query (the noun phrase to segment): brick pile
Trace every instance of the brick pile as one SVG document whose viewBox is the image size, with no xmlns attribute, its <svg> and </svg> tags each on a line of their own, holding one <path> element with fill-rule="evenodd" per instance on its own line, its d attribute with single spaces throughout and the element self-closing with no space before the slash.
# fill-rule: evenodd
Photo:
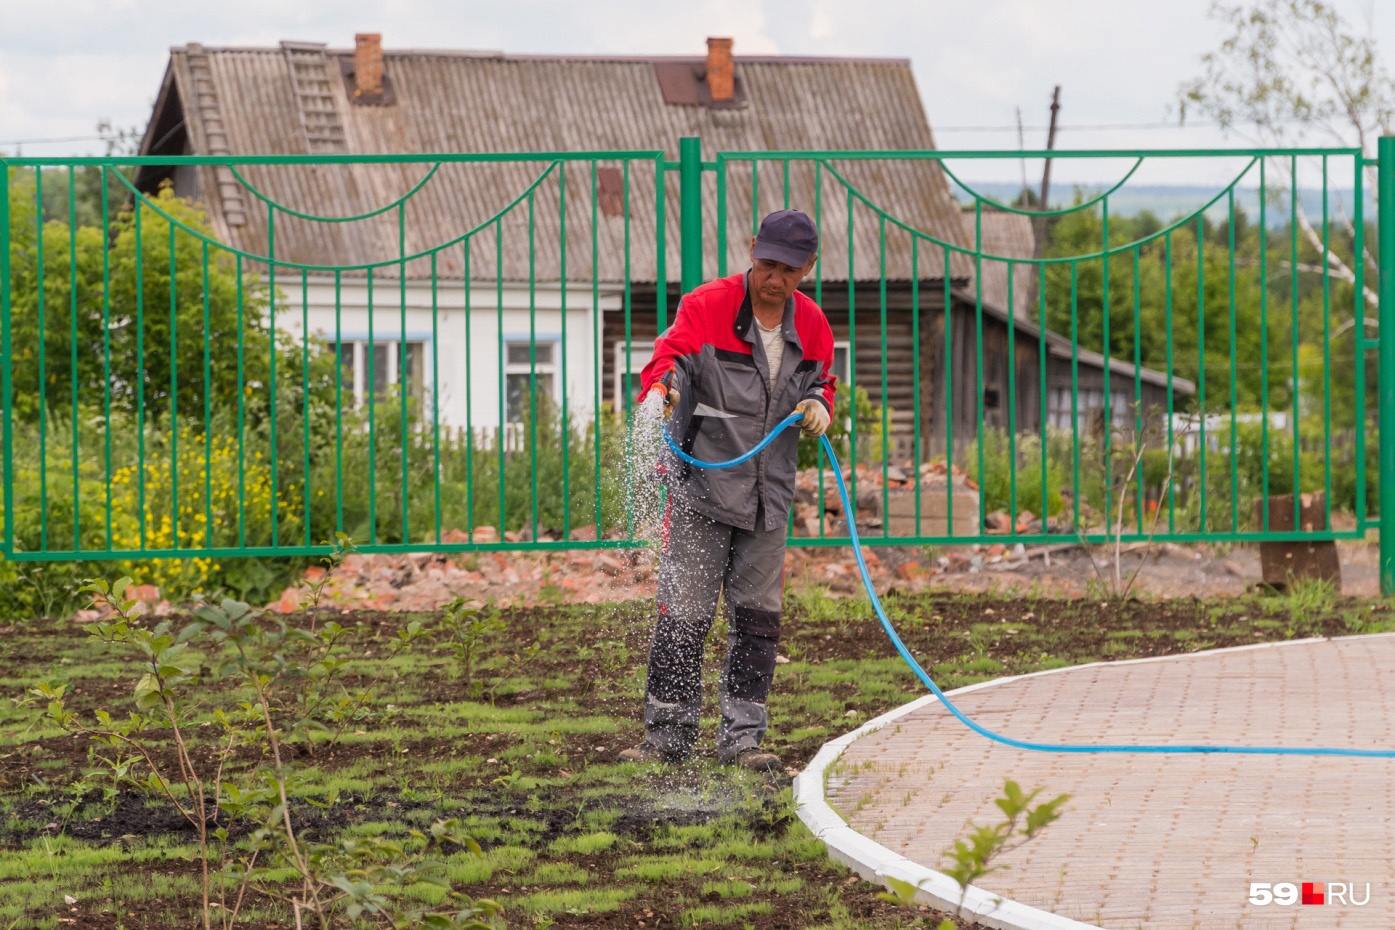
<svg viewBox="0 0 1395 930">
<path fill-rule="evenodd" d="M 351 554 L 335 567 L 320 592 L 320 606 L 351 610 L 432 611 L 458 598 L 503 606 L 534 606 L 552 603 L 593 604 L 654 597 L 657 578 L 656 550 L 592 550 L 548 552 L 475 551 L 471 553 Z M 788 586 L 816 586 L 847 595 L 862 589 L 860 578 L 849 547 L 826 548 L 790 548 L 786 557 L 786 578 Z M 945 568 L 921 563 L 910 549 L 903 556 L 882 554 L 864 546 L 863 553 L 878 589 L 919 587 Z M 311 567 L 299 585 L 286 588 L 279 599 L 269 607 L 283 614 L 298 611 L 312 598 L 311 583 L 325 579 L 325 568 Z"/>
</svg>

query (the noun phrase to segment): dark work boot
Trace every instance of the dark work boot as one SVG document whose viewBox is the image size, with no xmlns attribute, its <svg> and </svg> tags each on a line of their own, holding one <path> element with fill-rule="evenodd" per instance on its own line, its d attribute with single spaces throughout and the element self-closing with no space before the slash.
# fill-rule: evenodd
<svg viewBox="0 0 1395 930">
<path fill-rule="evenodd" d="M 617 762 L 624 763 L 660 764 L 665 763 L 679 763 L 685 761 L 687 755 L 666 752 L 647 740 L 637 746 L 625 749 L 617 754 Z"/>
<path fill-rule="evenodd" d="M 770 752 L 763 750 L 758 747 L 749 747 L 738 752 L 730 762 L 738 766 L 749 770 L 766 772 L 779 770 L 782 766 L 778 756 Z"/>
<path fill-rule="evenodd" d="M 735 761 L 739 755 L 760 745 L 766 732 L 768 713 L 766 703 L 740 700 L 724 694 L 720 699 L 721 717 L 717 738 L 717 753 L 719 761 L 725 764 Z"/>
<path fill-rule="evenodd" d="M 668 761 L 683 761 L 690 755 L 698 733 L 700 713 L 700 706 L 698 702 L 673 703 L 662 701 L 648 693 L 645 700 L 644 721 L 646 736 L 644 742 L 636 751 L 646 747 L 661 754 Z"/>
</svg>

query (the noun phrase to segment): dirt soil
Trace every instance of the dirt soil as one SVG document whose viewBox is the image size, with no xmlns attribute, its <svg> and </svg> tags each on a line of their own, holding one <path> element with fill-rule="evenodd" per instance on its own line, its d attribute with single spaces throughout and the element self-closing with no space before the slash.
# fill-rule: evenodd
<svg viewBox="0 0 1395 930">
<path fill-rule="evenodd" d="M 940 591 L 1017 593 L 1064 598 L 1088 596 L 1101 590 L 1123 590 L 1147 598 L 1238 596 L 1261 587 L 1263 582 L 1257 545 L 1225 547 L 1163 543 L 1126 545 L 1119 548 L 1066 543 L 1038 546 L 981 545 L 930 550 L 899 546 L 864 546 L 864 556 L 878 592 L 914 593 Z M 598 603 L 652 598 L 657 577 L 657 560 L 650 550 L 549 553 L 482 553 L 461 558 L 429 554 L 350 556 L 332 574 L 321 603 L 330 606 L 400 611 L 433 610 L 459 597 L 508 605 L 539 605 L 551 603 Z M 862 583 L 852 551 L 846 547 L 791 547 L 786 553 L 786 590 L 821 588 L 835 595 L 862 596 Z M 1378 597 L 1377 545 L 1372 541 L 1338 541 L 1342 575 L 1339 594 L 1350 597 Z M 275 606 L 283 612 L 297 611 L 308 595 L 307 585 L 287 589 Z M 311 569 L 306 580 L 319 579 L 322 569 Z"/>
<path fill-rule="evenodd" d="M 981 636 L 981 647 L 1013 675 L 1049 641 L 1052 655 L 1072 661 L 1104 655 L 1132 657 L 1201 648 L 1179 633 L 1200 631 L 1207 647 L 1223 647 L 1294 635 L 1296 619 L 1281 599 L 1249 599 L 1231 614 L 1197 598 L 1077 600 L 1007 594 L 968 596 L 938 592 L 902 605 L 910 618 L 901 635 L 926 668 L 964 656 L 968 632 L 1008 620 L 1032 630 L 1004 628 L 1004 634 Z M 582 856 L 547 853 L 549 862 L 572 864 L 601 876 L 613 873 L 623 858 L 673 827 L 706 822 L 731 810 L 720 803 L 672 806 L 661 799 L 693 790 L 710 776 L 710 758 L 688 767 L 658 769 L 600 799 L 586 793 L 586 782 L 551 792 L 543 799 L 500 783 L 498 759 L 517 741 L 507 733 L 478 732 L 447 742 L 424 736 L 398 744 L 341 745 L 306 762 L 326 771 L 350 767 L 365 757 L 404 752 L 403 773 L 462 754 L 485 760 L 445 788 L 444 797 L 469 798 L 471 813 L 506 817 L 527 812 L 546 826 L 529 844 L 544 855 L 553 840 L 575 830 L 582 811 L 608 805 L 622 812 L 612 829 L 626 841 L 624 853 Z M 50 792 L 32 790 L 5 814 L 0 846 L 11 848 L 39 837 L 65 834 L 103 845 L 130 844 L 142 838 L 173 837 L 188 843 L 194 830 L 167 806 L 125 793 L 111 807 L 94 799 L 71 816 L 54 813 L 70 797 L 56 785 Z M 573 649 L 545 651 L 528 673 L 532 682 L 560 678 L 598 684 L 583 698 L 587 714 L 609 714 L 631 724 L 616 737 L 621 745 L 640 737 L 634 696 L 609 687 L 619 674 L 597 647 L 621 630 L 634 664 L 642 662 L 648 634 L 649 603 L 638 600 L 605 608 L 609 628 L 584 629 Z M 907 911 L 878 897 L 877 887 L 846 876 L 822 860 L 781 864 L 811 891 L 785 895 L 758 893 L 742 901 L 770 901 L 775 911 L 758 919 L 759 927 L 795 929 L 828 920 L 822 890 L 837 886 L 838 900 L 858 926 L 890 928 L 937 916 Z M 868 635 L 866 623 L 809 616 L 798 602 L 789 611 L 781 649 L 813 667 L 895 655 L 885 637 Z M 702 898 L 701 876 L 652 885 L 611 914 L 557 915 L 555 927 L 622 928 L 672 926 L 675 891 L 692 901 Z M 10 795 L 54 775 L 53 759 L 66 759 L 75 773 L 91 765 L 87 740 L 61 736 L 21 744 L 0 771 L 0 791 Z M 339 826 L 422 810 L 448 817 L 430 801 L 389 790 L 366 796 L 347 795 L 331 810 L 296 810 L 308 836 L 326 836 Z M 770 776 L 760 808 L 750 812 L 748 828 L 757 835 L 783 835 L 793 821 L 778 793 L 818 750 L 826 734 L 790 739 L 780 733 L 776 746 L 790 769 Z M 21 627 L 3 631 L 11 647 L 0 658 L 0 677 L 23 678 L 25 668 L 50 667 L 84 633 L 72 625 L 38 631 Z M 522 606 L 505 610 L 507 650 L 524 648 L 571 616 L 571 608 Z M 865 720 L 914 695 L 920 687 L 906 675 L 905 695 L 868 699 L 857 679 L 840 682 L 828 689 L 843 706 Z M 572 772 L 611 763 L 617 744 L 602 745 L 592 736 L 559 735 L 556 751 Z M 1361 602 L 1335 600 L 1323 615 L 1302 617 L 1302 634 L 1342 635 L 1352 631 L 1351 614 L 1374 609 Z M 89 710 L 129 694 L 129 683 L 75 680 L 74 709 Z M 460 700 L 458 681 L 444 675 L 420 683 L 422 704 Z M 343 614 L 342 623 L 368 626 L 387 636 L 401 624 L 401 616 L 379 612 Z M 499 704 L 546 709 L 558 695 L 525 690 L 499 696 Z M 109 914 L 77 908 L 63 918 L 67 926 L 115 928 Z M 523 890 L 503 876 L 469 891 L 476 896 L 507 899 Z M 133 914 L 124 918 L 126 928 L 164 927 Z M 1130 632 L 1128 656 L 1118 654 L 1118 635 Z M 509 916 L 510 927 L 533 927 L 521 914 Z M 163 871 L 187 869 L 190 864 L 178 861 Z M 723 646 L 713 641 L 714 659 Z"/>
<path fill-rule="evenodd" d="M 1258 546 L 1250 543 L 1231 546 L 1142 543 L 1114 546 L 1065 543 L 1031 546 L 996 544 L 938 548 L 865 545 L 862 550 L 877 591 L 1007 593 L 1061 598 L 1090 597 L 1106 592 L 1157 598 L 1238 596 L 1264 587 Z M 551 604 L 599 604 L 653 598 L 657 579 L 657 556 L 652 549 L 537 552 L 418 553 L 402 555 L 352 553 L 330 571 L 316 604 L 337 611 L 435 611 L 457 598 L 503 606 L 543 606 Z M 794 547 L 787 549 L 785 567 L 786 591 L 820 589 L 836 596 L 862 596 L 864 588 L 850 547 Z M 1374 541 L 1345 540 L 1336 543 L 1342 572 L 1337 594 L 1349 597 L 1379 597 L 1378 548 Z M 269 607 L 283 614 L 297 613 L 313 600 L 312 583 L 323 580 L 327 570 L 312 566 L 299 584 L 288 588 Z M 142 585 L 132 591 L 156 613 L 167 614 L 175 609 L 154 586 Z M 81 612 L 78 619 L 97 619 L 97 612 Z"/>
</svg>

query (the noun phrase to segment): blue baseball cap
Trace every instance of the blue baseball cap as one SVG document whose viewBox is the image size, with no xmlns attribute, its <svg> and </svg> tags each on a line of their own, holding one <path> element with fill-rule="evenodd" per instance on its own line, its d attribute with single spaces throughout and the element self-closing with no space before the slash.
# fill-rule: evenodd
<svg viewBox="0 0 1395 930">
<path fill-rule="evenodd" d="M 753 258 L 777 261 L 796 268 L 802 267 L 818 251 L 818 230 L 809 216 L 801 211 L 792 208 L 769 213 L 762 221 L 751 252 Z"/>
</svg>

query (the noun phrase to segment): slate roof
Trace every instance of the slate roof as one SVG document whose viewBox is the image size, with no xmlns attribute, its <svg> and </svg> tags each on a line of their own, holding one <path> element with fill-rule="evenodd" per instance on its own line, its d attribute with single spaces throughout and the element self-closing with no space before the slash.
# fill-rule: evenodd
<svg viewBox="0 0 1395 930">
<path fill-rule="evenodd" d="M 933 150 L 934 140 L 907 60 L 736 56 L 739 107 L 666 102 L 662 80 L 697 79 L 705 63 L 701 58 L 531 56 L 469 51 L 383 50 L 389 103 L 369 106 L 351 102 L 352 50 L 286 41 L 277 48 L 212 48 L 193 44 L 174 48 L 140 153 L 217 155 L 654 152 L 674 161 L 681 136 L 700 136 L 706 162 L 721 152 L 832 150 Z M 657 281 L 655 157 L 592 162 L 444 163 L 405 205 L 353 223 L 316 223 L 277 209 L 274 254 L 281 259 L 316 265 L 387 263 L 384 274 L 396 277 L 396 260 L 453 243 L 435 254 L 439 277 L 463 276 L 466 248 L 458 240 L 471 229 L 471 277 L 492 277 L 501 264 L 505 280 L 558 280 L 565 236 L 568 280 Z M 881 217 L 868 203 L 933 240 L 968 248 L 973 239 L 935 161 L 838 161 L 816 171 L 811 162 L 790 163 L 789 203 L 822 217 L 825 282 L 848 279 L 848 191 L 836 174 L 858 188 L 853 201 L 852 272 L 860 281 L 880 278 L 883 258 L 888 279 L 911 278 L 911 235 Z M 393 203 L 418 184 L 433 168 L 426 162 L 388 164 L 243 165 L 238 179 L 227 168 L 185 168 L 178 187 L 207 201 L 220 238 L 254 256 L 268 255 L 267 198 L 290 210 L 335 217 L 362 214 Z M 751 218 L 751 165 L 731 161 L 726 176 L 728 271 L 744 269 Z M 680 266 L 677 172 L 666 176 L 664 278 L 676 282 Z M 705 277 L 717 273 L 718 178 L 704 172 Z M 785 205 L 784 164 L 765 162 L 759 171 L 759 212 Z M 943 276 L 946 249 L 922 239 L 916 269 L 923 279 Z M 953 251 L 949 275 L 959 283 L 973 274 L 973 260 Z M 148 166 L 136 182 L 150 190 L 170 171 Z M 406 264 L 409 277 L 429 277 L 431 264 L 424 258 Z M 606 209 L 591 208 L 593 183 Z M 497 223 L 490 219 L 530 189 Z"/>
<path fill-rule="evenodd" d="M 1035 241 L 1032 219 L 1026 215 L 984 208 L 976 217 L 973 207 L 964 207 L 964 218 L 970 242 L 974 241 L 976 220 L 980 225 L 979 239 L 983 255 L 994 257 L 983 259 L 980 274 L 983 301 L 1008 310 L 1008 292 L 1009 264 L 1005 259 L 1031 259 L 1034 253 Z M 1034 263 L 1012 263 L 1012 313 L 1019 318 L 1030 319 L 1037 315 L 1028 303 L 1033 297 L 1038 268 Z"/>
</svg>

